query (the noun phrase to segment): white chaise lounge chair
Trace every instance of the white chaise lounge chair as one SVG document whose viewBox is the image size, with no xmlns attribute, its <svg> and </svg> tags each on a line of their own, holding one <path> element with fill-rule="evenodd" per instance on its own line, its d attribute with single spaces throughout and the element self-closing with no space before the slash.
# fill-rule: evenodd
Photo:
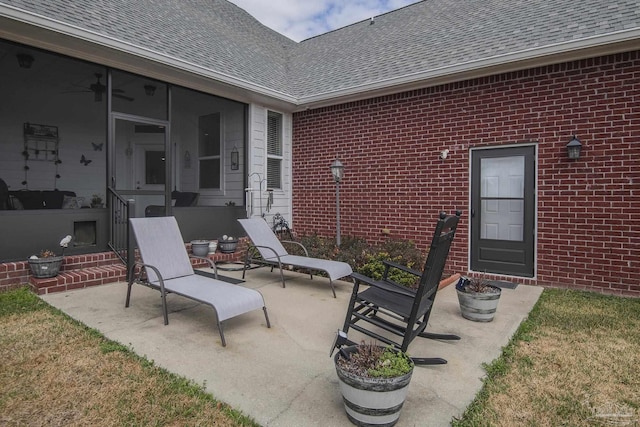
<svg viewBox="0 0 640 427">
<path fill-rule="evenodd" d="M 251 263 L 264 264 L 279 268 L 283 287 L 285 287 L 285 281 L 283 271 L 283 266 L 291 265 L 295 267 L 307 269 L 311 271 L 325 271 L 329 277 L 334 299 L 336 296 L 333 281 L 352 275 L 352 269 L 349 264 L 342 262 L 309 257 L 307 249 L 298 242 L 284 241 L 280 241 L 262 218 L 238 219 L 252 242 L 252 246 L 256 248 L 260 254 L 260 258 L 255 258 L 251 256 L 251 250 L 247 250 L 247 256 L 244 264 L 243 273 L 243 279 L 247 268 Z M 306 256 L 290 255 L 281 243 L 283 242 L 295 244 L 303 248 Z"/>
<path fill-rule="evenodd" d="M 132 285 L 138 283 L 159 290 L 161 294 L 164 319 L 164 324 L 168 325 L 168 316 L 166 300 L 166 293 L 174 293 L 211 306 L 216 314 L 216 320 L 221 339 L 222 345 L 226 346 L 222 324 L 224 320 L 258 309 L 263 309 L 267 327 L 271 327 L 263 297 L 258 291 L 231 284 L 217 279 L 217 271 L 214 263 L 206 257 L 214 270 L 214 278 L 195 274 L 175 217 L 156 217 L 154 218 L 131 218 L 130 223 L 138 244 L 142 263 L 137 263 L 130 273 L 125 306 L 129 307 Z M 134 277 L 137 266 L 138 273 Z"/>
</svg>

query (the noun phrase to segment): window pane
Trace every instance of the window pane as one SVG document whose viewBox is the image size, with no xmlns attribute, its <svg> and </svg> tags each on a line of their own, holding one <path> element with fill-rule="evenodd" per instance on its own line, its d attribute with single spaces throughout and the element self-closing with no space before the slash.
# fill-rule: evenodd
<svg viewBox="0 0 640 427">
<path fill-rule="evenodd" d="M 281 168 L 282 162 L 280 159 L 268 158 L 267 161 L 267 188 L 281 188 Z"/>
<path fill-rule="evenodd" d="M 203 157 L 220 156 L 220 133 L 220 113 L 215 113 L 199 117 L 199 156 Z"/>
<path fill-rule="evenodd" d="M 199 186 L 202 190 L 204 188 L 211 189 L 220 189 L 220 159 L 206 159 L 200 161 L 199 176 L 200 179 Z"/>
<path fill-rule="evenodd" d="M 267 131 L 267 153 L 271 155 L 275 155 L 282 156 L 282 115 L 278 113 L 272 112 L 268 112 Z"/>
<path fill-rule="evenodd" d="M 145 184 L 155 185 L 153 184 L 165 184 L 165 156 L 164 151 L 145 151 Z"/>
</svg>

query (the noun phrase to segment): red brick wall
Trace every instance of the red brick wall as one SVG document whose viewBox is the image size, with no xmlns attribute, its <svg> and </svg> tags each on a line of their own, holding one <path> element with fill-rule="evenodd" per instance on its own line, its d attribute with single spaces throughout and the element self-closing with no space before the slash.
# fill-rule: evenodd
<svg viewBox="0 0 640 427">
<path fill-rule="evenodd" d="M 640 51 L 632 52 L 515 72 L 297 113 L 293 116 L 293 226 L 297 233 L 335 236 L 335 186 L 328 166 L 337 156 L 345 165 L 345 177 L 340 187 L 342 235 L 360 235 L 375 243 L 387 238 L 381 229 L 388 228 L 393 237 L 414 239 L 422 249 L 426 248 L 438 211 L 463 209 L 463 218 L 447 266 L 447 272 L 468 272 L 469 152 L 470 148 L 536 142 L 538 146 L 538 213 L 537 278 L 518 280 L 522 283 L 640 296 L 640 109 Z M 566 146 L 574 133 L 583 143 L 582 157 L 576 161 L 567 160 Z M 450 149 L 447 160 L 440 160 L 439 152 Z"/>
</svg>

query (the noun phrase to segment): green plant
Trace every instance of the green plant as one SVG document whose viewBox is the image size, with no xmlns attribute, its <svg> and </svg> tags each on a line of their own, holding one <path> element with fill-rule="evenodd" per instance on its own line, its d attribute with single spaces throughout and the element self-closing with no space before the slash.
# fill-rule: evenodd
<svg viewBox="0 0 640 427">
<path fill-rule="evenodd" d="M 346 371 L 361 377 L 378 378 L 391 378 L 401 376 L 407 374 L 413 369 L 413 363 L 409 357 L 402 351 L 395 349 L 391 346 L 383 347 L 373 343 L 368 343 L 363 342 L 357 346 L 356 351 L 350 354 L 350 358 L 344 358 L 341 354 L 337 361 L 338 365 Z"/>
<path fill-rule="evenodd" d="M 97 194 L 93 194 L 91 200 L 91 206 L 98 206 L 102 205 L 103 200 L 101 195 Z"/>
</svg>

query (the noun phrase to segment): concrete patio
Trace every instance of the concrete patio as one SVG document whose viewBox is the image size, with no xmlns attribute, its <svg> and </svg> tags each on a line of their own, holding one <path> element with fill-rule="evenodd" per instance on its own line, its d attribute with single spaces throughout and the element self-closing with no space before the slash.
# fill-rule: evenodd
<svg viewBox="0 0 640 427">
<path fill-rule="evenodd" d="M 349 282 L 337 282 L 335 300 L 326 278 L 287 272 L 287 287 L 283 289 L 277 273 L 263 268 L 249 271 L 243 286 L 257 289 L 264 295 L 272 326 L 268 329 L 261 309 L 225 322 L 226 347 L 221 347 L 212 308 L 175 295 L 168 295 L 169 326 L 163 325 L 159 293 L 141 286 L 134 286 L 130 308 L 124 308 L 126 283 L 118 283 L 41 296 L 44 300 L 111 339 L 130 347 L 138 354 L 154 361 L 157 365 L 202 384 L 218 399 L 243 412 L 264 426 L 349 426 L 338 387 L 337 378 L 329 350 L 336 331 L 343 323 L 351 287 Z M 409 353 L 417 357 L 443 357 L 449 361 L 446 365 L 416 367 L 398 426 L 448 426 L 453 417 L 459 417 L 481 388 L 484 371 L 481 366 L 495 359 L 539 298 L 543 288 L 521 285 L 514 289 L 504 289 L 495 319 L 489 323 L 472 322 L 461 317 L 454 286 L 450 285 L 439 292 L 428 331 L 453 333 L 462 337 L 460 341 L 442 342 L 418 338 L 409 348 Z M 240 278 L 242 272 L 220 271 L 224 276 Z M 358 341 L 363 337 L 352 331 L 349 338 Z"/>
</svg>

